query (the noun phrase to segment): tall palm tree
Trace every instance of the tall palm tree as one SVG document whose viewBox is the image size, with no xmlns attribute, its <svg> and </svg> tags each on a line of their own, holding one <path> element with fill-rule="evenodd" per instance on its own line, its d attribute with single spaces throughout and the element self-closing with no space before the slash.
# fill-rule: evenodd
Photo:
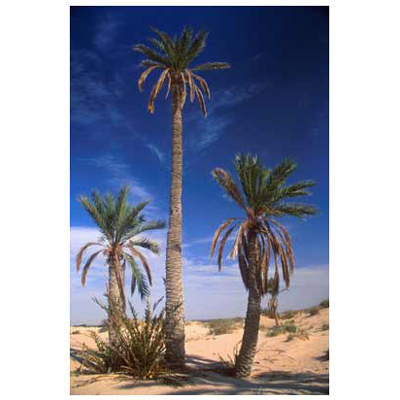
<svg viewBox="0 0 400 400">
<path fill-rule="evenodd" d="M 146 221 L 141 212 L 149 202 L 142 202 L 135 206 L 128 204 L 129 187 L 125 187 L 120 192 L 116 202 L 112 195 L 108 193 L 102 198 L 98 191 L 93 191 L 90 199 L 84 196 L 80 196 L 79 201 L 92 218 L 98 227 L 102 235 L 98 241 L 86 243 L 79 251 L 76 257 L 77 273 L 79 271 L 85 251 L 92 246 L 97 246 L 97 250 L 89 256 L 82 269 L 81 282 L 84 287 L 87 274 L 92 263 L 100 253 L 106 257 L 109 272 L 107 294 L 115 312 L 115 319 L 109 317 L 109 339 L 112 344 L 116 342 L 114 321 L 118 321 L 118 315 L 126 312 L 126 300 L 124 288 L 126 264 L 130 265 L 132 274 L 131 287 L 131 296 L 134 292 L 136 287 L 142 299 L 149 295 L 149 288 L 152 284 L 152 277 L 150 267 L 146 257 L 138 248 L 146 249 L 155 254 L 159 254 L 159 247 L 156 242 L 141 235 L 145 232 L 164 228 L 166 224 L 162 221 Z M 138 267 L 137 259 L 141 262 L 145 273 Z"/>
<path fill-rule="evenodd" d="M 244 285 L 248 293 L 248 303 L 242 345 L 235 366 L 235 373 L 237 377 L 244 377 L 250 375 L 257 345 L 261 307 L 261 298 L 268 293 L 268 273 L 273 258 L 274 264 L 274 270 L 275 290 L 279 291 L 280 269 L 287 288 L 290 283 L 290 276 L 294 269 L 294 259 L 290 236 L 282 224 L 278 222 L 276 218 L 287 216 L 301 217 L 315 214 L 316 210 L 313 206 L 305 204 L 286 202 L 286 199 L 311 194 L 306 189 L 316 184 L 308 179 L 287 186 L 285 182 L 287 177 L 296 169 L 296 164 L 287 158 L 273 170 L 266 169 L 256 157 L 237 155 L 234 163 L 236 172 L 241 185 L 241 190 L 227 171 L 219 168 L 213 170 L 212 175 L 226 193 L 245 213 L 244 218 L 230 218 L 223 222 L 215 233 L 211 248 L 211 257 L 213 257 L 220 235 L 224 232 L 220 242 L 217 261 L 220 271 L 224 247 L 229 236 L 236 230 L 236 235 L 234 243 L 229 255 L 232 260 L 238 257 L 239 268 Z"/>
<path fill-rule="evenodd" d="M 208 33 L 202 30 L 195 35 L 190 29 L 185 28 L 180 36 L 172 39 L 169 35 L 152 27 L 156 37 L 148 39 L 153 48 L 142 44 L 134 45 L 134 50 L 143 53 L 147 58 L 140 63 L 146 69 L 142 74 L 138 82 L 139 90 L 142 91 L 145 80 L 152 71 L 160 70 L 161 74 L 151 90 L 148 106 L 148 112 L 154 113 L 154 102 L 164 83 L 168 80 L 166 98 L 171 90 L 172 96 L 172 148 L 169 220 L 166 255 L 166 359 L 169 367 L 183 367 L 185 363 L 184 301 L 182 283 L 181 246 L 182 214 L 181 198 L 182 194 L 182 110 L 186 100 L 188 85 L 190 92 L 190 99 L 192 103 L 196 95 L 206 118 L 207 114 L 203 91 L 211 98 L 210 88 L 204 78 L 197 74 L 197 71 L 203 71 L 229 68 L 229 64 L 222 62 L 210 62 L 194 66 L 189 66 L 200 54 L 204 50 Z"/>
</svg>

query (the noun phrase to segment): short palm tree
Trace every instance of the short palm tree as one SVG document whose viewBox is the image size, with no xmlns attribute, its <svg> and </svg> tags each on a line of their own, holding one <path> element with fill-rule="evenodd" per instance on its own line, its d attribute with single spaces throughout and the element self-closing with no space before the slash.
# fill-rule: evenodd
<svg viewBox="0 0 400 400">
<path fill-rule="evenodd" d="M 241 185 L 241 190 L 227 171 L 219 168 L 213 170 L 212 175 L 226 193 L 245 213 L 244 218 L 230 218 L 223 222 L 214 234 L 211 250 L 212 258 L 221 234 L 217 260 L 220 270 L 222 265 L 223 250 L 229 236 L 235 231 L 236 235 L 229 257 L 233 259 L 237 256 L 241 276 L 245 287 L 248 292 L 248 304 L 241 349 L 236 361 L 235 370 L 236 377 L 244 377 L 250 375 L 257 345 L 261 307 L 261 298 L 268 293 L 269 270 L 273 259 L 274 269 L 275 290 L 279 292 L 280 270 L 287 288 L 290 283 L 290 276 L 294 269 L 294 259 L 290 236 L 282 224 L 278 222 L 276 218 L 287 216 L 301 217 L 315 214 L 316 210 L 313 206 L 305 204 L 286 202 L 287 199 L 311 194 L 306 189 L 316 184 L 312 181 L 308 180 L 286 185 L 285 180 L 296 168 L 296 164 L 286 158 L 282 163 L 272 170 L 266 169 L 256 157 L 237 155 L 234 163 L 236 172 Z"/>
<path fill-rule="evenodd" d="M 109 271 L 107 293 L 109 300 L 114 307 L 116 314 L 126 312 L 126 300 L 124 288 L 126 264 L 130 265 L 132 273 L 131 288 L 132 295 L 137 287 L 142 300 L 149 294 L 149 285 L 152 285 L 152 277 L 149 264 L 145 256 L 138 248 L 146 249 L 155 254 L 159 254 L 159 245 L 154 241 L 140 235 L 145 232 L 164 228 L 166 224 L 162 221 L 150 221 L 146 222 L 144 216 L 140 213 L 149 202 L 143 202 L 133 206 L 128 203 L 129 187 L 125 187 L 120 192 L 116 202 L 111 194 L 107 194 L 102 198 L 98 191 L 93 191 L 90 199 L 84 196 L 79 197 L 79 201 L 92 218 L 98 227 L 102 236 L 98 241 L 86 243 L 79 251 L 76 257 L 77 273 L 79 271 L 85 251 L 91 246 L 96 246 L 100 249 L 91 254 L 82 268 L 81 282 L 84 287 L 87 274 L 92 263 L 101 252 L 105 256 Z M 118 321 L 118 315 L 115 319 L 109 318 L 109 338 L 111 343 L 115 342 L 115 328 L 111 321 Z M 141 262 L 145 273 L 138 267 L 137 259 Z"/>
<path fill-rule="evenodd" d="M 148 39 L 152 47 L 142 44 L 134 45 L 134 50 L 142 53 L 147 57 L 140 64 L 147 69 L 142 73 L 138 83 L 141 92 L 146 79 L 152 71 L 159 70 L 161 73 L 150 93 L 148 111 L 154 113 L 154 102 L 164 83 L 168 81 L 166 98 L 171 91 L 172 97 L 172 148 L 169 222 L 167 239 L 166 262 L 166 358 L 169 367 L 184 367 L 185 359 L 184 303 L 183 298 L 181 252 L 182 210 L 181 200 L 182 188 L 182 110 L 185 103 L 189 86 L 191 103 L 197 97 L 206 118 L 207 114 L 203 91 L 210 98 L 211 94 L 207 81 L 196 72 L 229 68 L 229 64 L 222 62 L 210 62 L 194 66 L 190 65 L 204 50 L 208 33 L 202 30 L 194 36 L 190 29 L 185 28 L 179 37 L 172 38 L 167 34 L 152 27 L 156 37 Z"/>
</svg>

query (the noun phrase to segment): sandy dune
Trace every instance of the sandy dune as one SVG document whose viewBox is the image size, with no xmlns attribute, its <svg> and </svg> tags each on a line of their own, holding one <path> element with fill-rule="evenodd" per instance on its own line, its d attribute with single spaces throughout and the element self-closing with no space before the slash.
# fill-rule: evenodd
<svg viewBox="0 0 400 400">
<path fill-rule="evenodd" d="M 329 347 L 329 330 L 322 331 L 321 327 L 329 321 L 329 309 L 321 309 L 318 315 L 311 316 L 301 313 L 294 318 L 296 326 L 310 334 L 309 340 L 294 339 L 288 342 L 286 334 L 266 338 L 265 329 L 274 325 L 274 320 L 263 317 L 261 323 L 263 327 L 259 334 L 258 351 L 253 369 L 252 375 L 249 379 L 239 380 L 208 370 L 218 366 L 220 356 L 232 355 L 235 345 L 240 341 L 243 332 L 240 328 L 229 334 L 214 336 L 210 335 L 208 327 L 200 322 L 191 322 L 186 325 L 186 340 L 187 364 L 195 370 L 192 381 L 195 384 L 177 388 L 150 381 L 136 381 L 118 376 L 103 375 L 71 375 L 71 394 L 134 394 L 138 395 L 163 394 L 329 394 L 329 361 L 324 361 L 324 356 Z M 71 327 L 71 332 L 78 330 L 80 334 L 71 334 L 71 373 L 79 367 L 79 363 L 74 358 L 75 351 L 81 348 L 82 343 L 93 345 L 92 340 L 86 336 L 88 330 L 98 330 L 94 328 Z"/>
</svg>

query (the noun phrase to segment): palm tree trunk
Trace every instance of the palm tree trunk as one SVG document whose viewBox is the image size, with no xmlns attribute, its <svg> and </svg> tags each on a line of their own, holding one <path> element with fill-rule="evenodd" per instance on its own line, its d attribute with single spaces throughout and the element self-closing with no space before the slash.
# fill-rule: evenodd
<svg viewBox="0 0 400 400">
<path fill-rule="evenodd" d="M 249 376 L 251 372 L 252 366 L 256 351 L 257 346 L 261 309 L 261 296 L 257 285 L 256 274 L 257 269 L 256 242 L 256 235 L 250 232 L 249 237 L 249 290 L 247 311 L 241 349 L 235 366 L 235 373 L 236 377 L 240 378 Z"/>
<path fill-rule="evenodd" d="M 181 89 L 176 83 L 172 88 L 172 159 L 169 214 L 169 224 L 167 237 L 166 262 L 166 360 L 169 367 L 174 368 L 182 368 L 185 364 L 185 342 L 184 309 L 182 279 L 181 248 L 182 214 L 181 195 L 182 197 L 182 121 L 181 98 Z"/>
<path fill-rule="evenodd" d="M 113 255 L 108 258 L 109 272 L 109 280 L 108 291 L 109 309 L 111 314 L 108 317 L 109 342 L 112 344 L 116 344 L 117 340 L 116 327 L 119 323 L 122 311 L 121 301 L 120 298 L 120 294 L 117 277 L 117 271 Z"/>
</svg>

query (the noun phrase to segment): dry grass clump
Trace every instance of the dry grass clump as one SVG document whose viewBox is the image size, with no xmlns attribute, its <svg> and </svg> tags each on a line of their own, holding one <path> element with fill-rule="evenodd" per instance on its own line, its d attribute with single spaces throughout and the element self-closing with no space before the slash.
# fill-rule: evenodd
<svg viewBox="0 0 400 400">
<path fill-rule="evenodd" d="M 280 319 L 284 320 L 287 319 L 291 319 L 298 315 L 300 311 L 289 310 L 279 314 Z"/>
<path fill-rule="evenodd" d="M 290 333 L 296 333 L 298 329 L 297 326 L 294 325 L 294 321 L 286 321 L 283 325 L 279 326 L 274 326 L 270 328 L 267 329 L 266 336 L 269 337 L 273 337 L 277 336 L 281 334 Z"/>
<path fill-rule="evenodd" d="M 70 333 L 72 334 L 78 334 L 82 333 L 78 330 L 75 330 Z"/>
<path fill-rule="evenodd" d="M 308 316 L 313 316 L 319 314 L 320 310 L 321 309 L 317 306 L 313 307 L 311 307 L 304 310 L 304 312 L 308 314 Z"/>
<path fill-rule="evenodd" d="M 241 318 L 231 318 L 227 319 L 216 319 L 205 322 L 208 326 L 209 330 L 209 334 L 214 335 L 219 335 L 232 333 L 234 330 L 242 326 L 243 324 L 243 319 Z"/>
<path fill-rule="evenodd" d="M 299 330 L 295 333 L 292 333 L 287 336 L 286 341 L 287 342 L 293 341 L 295 339 L 305 340 L 309 340 L 310 334 L 304 330 Z"/>
<path fill-rule="evenodd" d="M 324 323 L 321 328 L 321 331 L 325 331 L 329 330 L 329 323 Z"/>
</svg>

